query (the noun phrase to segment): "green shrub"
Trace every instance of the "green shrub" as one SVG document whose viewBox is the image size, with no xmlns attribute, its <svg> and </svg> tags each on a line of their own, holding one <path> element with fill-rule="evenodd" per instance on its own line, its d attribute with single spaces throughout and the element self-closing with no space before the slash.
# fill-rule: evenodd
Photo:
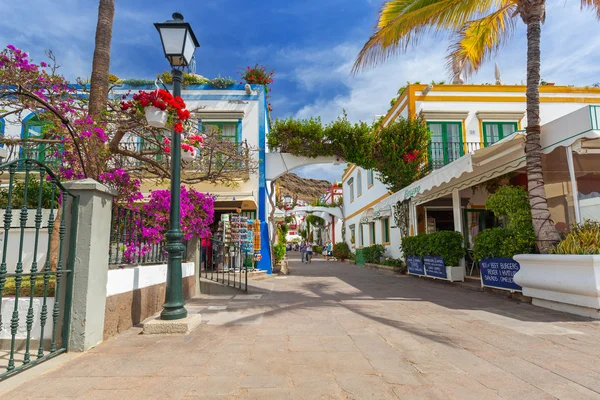
<svg viewBox="0 0 600 400">
<path fill-rule="evenodd" d="M 587 255 L 600 254 L 600 222 L 587 220 L 582 224 L 573 224 L 571 228 L 571 232 L 557 245 L 549 250 L 549 253 L 554 254 L 564 254 Z"/>
<path fill-rule="evenodd" d="M 508 217 L 508 223 L 506 227 L 513 235 L 513 239 L 511 244 L 499 243 L 499 245 L 506 245 L 509 247 L 501 251 L 505 253 L 515 252 L 513 254 L 531 253 L 534 249 L 536 239 L 532 221 L 531 210 L 527 191 L 522 186 L 513 186 L 507 185 L 499 188 L 496 192 L 489 196 L 485 204 L 487 210 L 491 211 L 497 216 L 504 216 Z"/>
<path fill-rule="evenodd" d="M 351 255 L 350 249 L 347 243 L 345 242 L 337 242 L 333 247 L 333 253 L 334 257 L 340 260 L 345 260 L 350 258 L 350 253 Z"/>
<path fill-rule="evenodd" d="M 431 234 L 420 234 L 416 236 L 402 238 L 401 248 L 405 256 L 441 256 L 447 266 L 456 266 L 465 254 L 463 243 L 463 237 L 459 232 L 453 231 L 439 231 Z"/>
<path fill-rule="evenodd" d="M 323 250 L 322 246 L 316 245 L 314 245 L 313 248 L 313 252 L 315 253 L 322 254 Z"/>
<path fill-rule="evenodd" d="M 274 252 L 275 262 L 276 264 L 281 263 L 286 253 L 286 247 L 284 243 L 279 243 L 274 245 Z"/>
<path fill-rule="evenodd" d="M 7 277 L 2 295 L 4 297 L 15 296 L 16 292 L 15 277 Z M 31 290 L 31 280 L 30 276 L 23 276 L 19 292 L 19 297 L 25 297 L 30 296 Z M 34 297 L 42 297 L 44 292 L 44 279 L 43 275 L 37 275 L 34 285 Z M 48 285 L 46 293 L 47 297 L 54 297 L 55 293 L 56 279 L 56 275 L 50 275 L 48 281 Z"/>
<path fill-rule="evenodd" d="M 458 266 L 460 260 L 465 256 L 464 241 L 461 233 L 454 231 L 439 231 L 428 235 L 427 246 L 425 250 L 427 254 L 423 255 L 436 256 L 441 256 L 447 266 Z"/>
<path fill-rule="evenodd" d="M 27 202 L 26 207 L 29 209 L 36 209 L 38 204 L 40 185 L 39 178 L 30 175 L 27 188 Z M 52 183 L 45 181 L 42 184 L 42 198 L 41 207 L 46 209 L 51 208 L 55 208 L 58 204 L 57 199 L 59 195 L 59 188 L 55 189 L 54 197 L 52 191 Z M 25 190 L 25 181 L 19 180 L 14 183 L 12 195 L 11 206 L 13 210 L 21 208 L 23 205 Z M 6 208 L 8 204 L 8 196 L 9 192 L 8 188 L 2 188 L 0 191 L 0 208 Z"/>
<path fill-rule="evenodd" d="M 384 245 L 376 244 L 362 249 L 365 262 L 370 263 L 379 263 L 381 258 L 385 254 L 385 250 Z"/>
<path fill-rule="evenodd" d="M 427 255 L 426 251 L 428 236 L 427 234 L 420 234 L 416 236 L 406 236 L 401 239 L 401 249 L 405 257 L 406 256 L 420 256 Z"/>
<path fill-rule="evenodd" d="M 287 241 L 287 234 L 289 231 L 289 229 L 287 225 L 283 224 L 284 225 L 278 225 L 278 242 L 281 243 L 285 244 Z"/>
<path fill-rule="evenodd" d="M 237 83 L 236 82 L 235 80 L 229 77 L 225 78 L 220 76 L 218 77 L 213 79 L 208 82 L 209 85 L 215 88 L 223 89 L 231 86 Z"/>
<path fill-rule="evenodd" d="M 528 253 L 531 249 L 530 245 L 529 247 L 520 249 L 515 244 L 515 237 L 511 230 L 504 228 L 493 228 L 489 229 L 485 229 L 475 236 L 474 241 L 474 249 L 473 247 L 474 258 L 479 261 L 485 258 L 511 258 L 516 254 Z"/>
</svg>

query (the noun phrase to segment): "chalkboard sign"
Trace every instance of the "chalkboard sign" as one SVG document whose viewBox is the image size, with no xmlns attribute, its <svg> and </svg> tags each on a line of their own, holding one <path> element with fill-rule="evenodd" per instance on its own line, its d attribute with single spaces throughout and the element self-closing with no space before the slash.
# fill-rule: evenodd
<svg viewBox="0 0 600 400">
<path fill-rule="evenodd" d="M 448 279 L 447 278 L 446 268 L 442 257 L 438 256 L 424 256 L 424 265 L 427 276 L 435 277 L 444 279 Z"/>
<path fill-rule="evenodd" d="M 514 282 L 513 277 L 519 271 L 520 267 L 519 263 L 512 259 L 508 258 L 489 258 L 487 259 L 482 259 L 479 264 L 480 264 L 481 276 L 483 285 L 491 287 L 517 291 L 522 291 L 522 288 Z"/>
<path fill-rule="evenodd" d="M 423 264 L 418 256 L 408 256 L 407 259 L 407 265 L 408 271 L 410 274 L 421 275 L 425 275 L 425 272 Z"/>
</svg>

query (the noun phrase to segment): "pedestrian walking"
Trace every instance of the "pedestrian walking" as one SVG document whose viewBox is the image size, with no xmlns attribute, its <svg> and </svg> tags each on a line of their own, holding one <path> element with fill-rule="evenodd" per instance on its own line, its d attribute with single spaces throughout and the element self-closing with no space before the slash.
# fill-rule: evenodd
<svg viewBox="0 0 600 400">
<path fill-rule="evenodd" d="M 306 253 L 306 242 L 302 242 L 300 246 L 300 250 L 301 254 L 302 263 L 305 263 Z"/>
<path fill-rule="evenodd" d="M 307 263 L 311 263 L 312 259 L 313 249 L 313 243 L 309 242 L 306 247 L 306 259 Z"/>
</svg>

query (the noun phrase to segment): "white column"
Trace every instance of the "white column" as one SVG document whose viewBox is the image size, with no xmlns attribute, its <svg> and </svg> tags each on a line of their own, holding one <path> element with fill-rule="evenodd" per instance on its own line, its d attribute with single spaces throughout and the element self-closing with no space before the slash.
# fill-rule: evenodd
<svg viewBox="0 0 600 400">
<path fill-rule="evenodd" d="M 458 189 L 453 189 L 452 194 L 453 214 L 455 231 L 462 233 L 462 224 L 461 205 L 461 201 L 459 191 Z"/>
<path fill-rule="evenodd" d="M 410 214 L 413 232 L 413 236 L 418 234 L 418 222 L 416 205 L 411 199 L 410 204 Z M 409 235 L 411 234 L 409 228 Z"/>
<path fill-rule="evenodd" d="M 73 194 L 79 196 L 76 245 L 74 263 L 70 345 L 70 351 L 86 351 L 103 341 L 105 309 L 107 292 L 108 264 L 109 264 L 108 253 L 110 241 L 111 216 L 113 192 L 103 185 L 91 179 L 65 182 L 64 187 Z"/>
<path fill-rule="evenodd" d="M 581 218 L 578 197 L 578 188 L 574 168 L 573 153 L 572 146 L 566 147 L 566 153 L 571 183 L 572 194 L 573 198 L 573 202 L 575 213 L 575 218 L 577 223 L 581 223 Z"/>
</svg>

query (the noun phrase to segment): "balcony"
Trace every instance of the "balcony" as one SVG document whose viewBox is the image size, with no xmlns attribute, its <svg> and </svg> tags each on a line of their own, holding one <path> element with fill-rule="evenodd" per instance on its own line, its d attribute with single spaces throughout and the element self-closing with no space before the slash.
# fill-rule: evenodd
<svg viewBox="0 0 600 400">
<path fill-rule="evenodd" d="M 492 143 L 474 142 L 430 142 L 428 153 L 428 170 L 431 171 L 441 168 L 458 159 L 466 154 L 471 154 L 475 151 L 488 146 Z"/>
</svg>

